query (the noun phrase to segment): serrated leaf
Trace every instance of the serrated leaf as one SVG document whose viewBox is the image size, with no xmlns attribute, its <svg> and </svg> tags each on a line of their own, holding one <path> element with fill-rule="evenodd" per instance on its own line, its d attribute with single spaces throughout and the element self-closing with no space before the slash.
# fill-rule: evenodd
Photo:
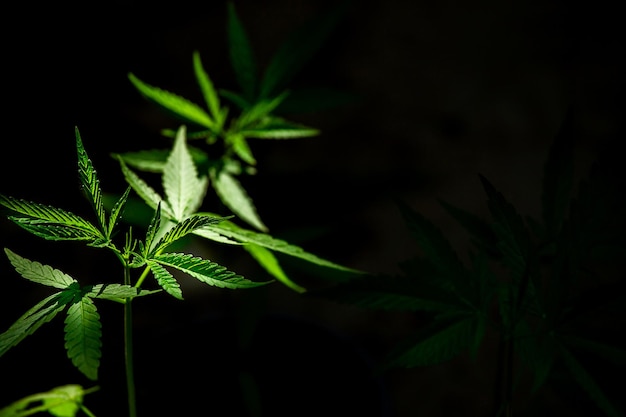
<svg viewBox="0 0 626 417">
<path fill-rule="evenodd" d="M 247 33 L 236 12 L 233 1 L 228 1 L 228 32 L 229 54 L 230 62 L 235 74 L 238 83 L 248 101 L 253 101 L 256 95 L 257 73 L 257 66 Z"/>
<path fill-rule="evenodd" d="M 57 293 L 49 296 L 35 305 L 25 313 L 9 327 L 9 329 L 0 335 L 0 357 L 12 347 L 19 343 L 28 336 L 32 334 L 45 323 L 53 319 L 59 312 L 65 308 L 66 303 L 62 301 L 61 293 Z"/>
<path fill-rule="evenodd" d="M 203 108 L 182 97 L 162 89 L 150 85 L 142 81 L 132 73 L 128 73 L 128 77 L 131 82 L 145 98 L 161 107 L 165 110 L 174 114 L 184 121 L 198 125 L 213 130 L 215 129 L 215 123 Z"/>
<path fill-rule="evenodd" d="M 207 284 L 221 288 L 237 289 L 238 288 L 250 288 L 268 284 L 273 281 L 259 282 L 250 281 L 218 264 L 192 255 L 176 253 L 168 253 L 155 256 L 152 260 L 162 265 L 177 269 Z"/>
<path fill-rule="evenodd" d="M 576 381 L 601 410 L 609 417 L 623 417 L 624 415 L 621 411 L 617 409 L 613 403 L 611 402 L 595 380 L 567 348 L 561 348 L 561 354 L 568 369 Z"/>
<path fill-rule="evenodd" d="M 65 346 L 68 357 L 72 362 L 75 367 L 91 380 L 97 380 L 101 354 L 101 329 L 100 318 L 96 308 L 92 300 L 87 297 L 83 297 L 69 307 L 65 321 Z"/>
<path fill-rule="evenodd" d="M 35 261 L 31 261 L 18 255 L 7 248 L 4 249 L 4 250 L 9 260 L 18 273 L 23 277 L 31 281 L 41 284 L 61 289 L 65 289 L 76 280 L 61 271 Z"/>
<path fill-rule="evenodd" d="M 199 206 L 206 192 L 208 184 L 206 178 L 199 178 L 196 167 L 186 147 L 186 130 L 185 126 L 181 126 L 178 131 L 173 148 L 165 164 L 163 174 L 163 185 L 168 202 L 175 220 L 180 221 L 196 210 Z"/>
<path fill-rule="evenodd" d="M 242 246 L 266 271 L 289 288 L 299 293 L 305 293 L 306 289 L 292 281 L 285 273 L 273 253 L 264 247 L 251 243 Z"/>
<path fill-rule="evenodd" d="M 194 50 L 193 55 L 193 66 L 196 79 L 199 85 L 208 108 L 211 114 L 213 121 L 216 122 L 215 130 L 217 131 L 221 130 L 221 125 L 220 121 L 221 117 L 220 103 L 218 95 L 208 74 L 204 69 L 202 63 L 199 52 Z"/>
<path fill-rule="evenodd" d="M 119 284 L 96 284 L 96 285 L 85 287 L 85 293 L 86 295 L 93 298 L 104 299 L 115 301 L 122 301 L 128 298 L 134 298 L 157 293 L 161 290 L 144 290 L 129 285 Z"/>
<path fill-rule="evenodd" d="M 110 237 L 110 230 L 107 229 L 106 215 L 102 201 L 102 193 L 96 171 L 86 152 L 77 126 L 75 128 L 76 145 L 78 157 L 78 176 L 84 191 L 90 202 L 95 212 L 104 235 Z"/>
<path fill-rule="evenodd" d="M 243 245 L 243 243 L 228 238 L 214 231 L 203 228 L 205 229 L 194 230 L 193 234 L 216 242 L 233 245 Z"/>
<path fill-rule="evenodd" d="M 267 227 L 260 218 L 252 201 L 248 194 L 236 178 L 223 170 L 216 172 L 211 170 L 211 179 L 213 187 L 220 199 L 232 212 L 247 223 L 261 231 L 268 231 Z"/>
<path fill-rule="evenodd" d="M 168 271 L 158 263 L 151 260 L 146 260 L 157 282 L 168 294 L 172 295 L 175 299 L 183 300 L 182 293 L 181 289 L 179 284 L 170 272 Z"/>
<path fill-rule="evenodd" d="M 469 347 L 476 328 L 476 317 L 462 317 L 455 319 L 437 319 L 430 325 L 422 329 L 415 335 L 399 344 L 388 356 L 385 362 L 386 368 L 403 367 L 408 368 L 435 365 L 452 359 Z"/>
<path fill-rule="evenodd" d="M 109 236 L 114 229 L 117 223 L 118 219 L 122 217 L 123 211 L 131 190 L 132 189 L 129 185 L 125 191 L 115 203 L 111 210 L 110 215 L 108 228 Z M 104 203 L 104 197 L 103 199 L 103 205 Z"/>
<path fill-rule="evenodd" d="M 105 238 L 99 230 L 89 222 L 70 212 L 46 205 L 2 195 L 0 193 L 0 204 L 5 207 L 22 215 L 23 216 L 13 215 L 7 217 L 24 229 L 37 236 L 49 240 L 74 240 L 93 241 Z"/>
<path fill-rule="evenodd" d="M 172 210 L 169 206 L 157 192 L 131 170 L 126 165 L 123 159 L 119 159 L 122 172 L 128 184 L 135 192 L 151 209 L 156 209 L 162 201 L 163 203 L 161 209 L 168 218 L 175 218 Z"/>
<path fill-rule="evenodd" d="M 320 266 L 343 271 L 359 275 L 363 272 L 343 266 L 325 259 L 321 258 L 306 251 L 302 248 L 264 233 L 260 233 L 242 228 L 227 220 L 215 225 L 208 226 L 207 229 L 243 243 L 253 243 L 271 250 L 295 257 L 316 264 Z"/>
<path fill-rule="evenodd" d="M 261 79 L 259 90 L 259 97 L 264 98 L 271 96 L 286 85 L 315 54 L 332 33 L 345 10 L 349 2 L 342 1 L 329 11 L 307 22 L 292 32 L 282 44 L 273 56 Z"/>
<path fill-rule="evenodd" d="M 212 225 L 214 225 L 224 220 L 224 218 L 212 215 L 204 214 L 195 214 L 175 224 L 171 229 L 167 231 L 150 252 L 150 254 L 157 254 L 171 244 L 185 236 L 192 233 L 197 230 Z"/>
</svg>

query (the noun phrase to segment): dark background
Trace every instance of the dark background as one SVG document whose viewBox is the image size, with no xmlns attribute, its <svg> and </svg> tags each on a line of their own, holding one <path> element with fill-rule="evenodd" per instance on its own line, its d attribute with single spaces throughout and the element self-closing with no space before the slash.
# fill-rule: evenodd
<svg viewBox="0 0 626 417">
<path fill-rule="evenodd" d="M 291 118 L 321 129 L 320 137 L 289 141 L 251 141 L 260 173 L 243 181 L 273 236 L 289 238 L 309 234 L 310 239 L 297 241 L 304 249 L 336 262 L 370 272 L 395 272 L 397 263 L 413 255 L 416 249 L 391 199 L 399 196 L 436 223 L 461 251 L 468 242 L 465 233 L 437 204 L 438 197 L 483 216 L 487 211 L 477 174 L 482 173 L 524 214 L 538 216 L 542 167 L 550 144 L 568 110 L 573 112 L 578 174 L 583 175 L 601 148 L 621 135 L 624 110 L 624 50 L 619 15 L 608 1 L 576 6 L 567 2 L 513 1 L 443 2 L 373 1 L 354 2 L 330 40 L 292 84 L 296 87 L 330 87 L 357 95 L 359 100 L 339 107 L 295 115 Z M 0 192 L 85 214 L 90 212 L 77 187 L 74 129 L 77 125 L 106 192 L 120 192 L 126 185 L 110 153 L 169 146 L 159 134 L 159 128 L 178 126 L 139 95 L 126 78 L 129 71 L 148 82 L 202 104 L 192 70 L 192 51 L 199 50 L 205 67 L 217 87 L 236 88 L 227 55 L 225 2 L 180 1 L 164 4 L 141 1 L 49 4 L 21 3 L 5 9 L 2 42 L 4 100 Z M 426 369 L 393 371 L 379 381 L 356 377 L 416 324 L 410 315 L 372 312 L 299 296 L 277 283 L 266 292 L 270 318 L 257 334 L 256 350 L 266 367 L 256 371 L 265 376 L 266 396 L 307 415 L 318 407 L 328 414 L 372 400 L 371 412 L 381 406 L 394 416 L 486 415 L 490 408 L 493 351 L 486 349 L 476 364 L 464 359 Z M 240 359 L 227 352 L 235 348 L 227 324 L 244 296 L 183 282 L 184 302 L 173 302 L 164 297 L 136 303 L 137 325 L 138 387 L 143 404 L 160 398 L 160 408 L 175 403 L 167 392 L 195 380 L 188 411 L 222 406 L 220 393 Z M 0 379 L 9 389 L 0 395 L 0 404 L 65 383 L 91 384 L 70 366 L 62 347 L 62 321 L 58 318 L 6 354 L 0 362 Z M 41 242 L 2 219 L 0 243 L 27 258 L 54 266 L 73 276 L 102 281 L 117 281 L 116 260 L 92 249 L 86 255 L 81 245 Z M 289 32 L 330 5 L 331 1 L 235 1 L 262 67 Z M 99 416 L 98 407 L 125 410 L 120 306 L 98 305 L 103 319 L 104 345 L 101 392 L 86 401 Z M 20 279 L 6 260 L 0 265 L 2 302 L 0 320 L 3 330 L 48 292 Z M 245 255 L 203 241 L 194 249 L 253 279 L 267 278 Z M 576 413 L 549 390 L 542 398 L 546 410 Z M 362 363 L 350 363 L 351 348 L 368 358 Z M 383 399 L 367 393 L 384 385 Z M 225 403 L 238 407 L 242 402 L 235 397 Z M 294 358 L 276 352 L 299 352 Z"/>
</svg>

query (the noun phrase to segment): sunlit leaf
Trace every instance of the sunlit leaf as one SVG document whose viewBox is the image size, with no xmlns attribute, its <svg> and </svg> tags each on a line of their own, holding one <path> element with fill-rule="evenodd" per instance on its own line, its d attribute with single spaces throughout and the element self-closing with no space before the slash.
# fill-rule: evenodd
<svg viewBox="0 0 626 417">
<path fill-rule="evenodd" d="M 76 368 L 91 380 L 96 380 L 98 377 L 98 369 L 100 364 L 101 352 L 101 329 L 100 318 L 96 308 L 92 300 L 87 297 L 83 297 L 69 307 L 65 321 L 65 346 L 68 356 Z"/>
</svg>

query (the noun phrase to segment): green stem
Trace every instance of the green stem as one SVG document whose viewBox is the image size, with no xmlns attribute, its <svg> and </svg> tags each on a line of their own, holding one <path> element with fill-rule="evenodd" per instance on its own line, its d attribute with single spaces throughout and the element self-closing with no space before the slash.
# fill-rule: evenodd
<svg viewBox="0 0 626 417">
<path fill-rule="evenodd" d="M 132 308 L 132 299 L 127 297 L 124 307 L 124 330 L 125 352 L 125 363 L 126 373 L 127 391 L 129 411 L 129 417 L 137 417 L 136 406 L 135 386 L 134 377 L 133 352 L 133 329 L 132 325 L 133 321 Z M 129 268 L 125 268 L 124 282 L 129 286 L 130 280 L 130 272 Z"/>
</svg>

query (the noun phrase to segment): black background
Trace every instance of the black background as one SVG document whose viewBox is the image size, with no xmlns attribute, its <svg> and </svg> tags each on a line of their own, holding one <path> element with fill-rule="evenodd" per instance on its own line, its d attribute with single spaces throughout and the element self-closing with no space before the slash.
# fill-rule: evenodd
<svg viewBox="0 0 626 417">
<path fill-rule="evenodd" d="M 258 174 L 243 182 L 272 234 L 279 237 L 311 236 L 298 242 L 309 251 L 342 264 L 371 272 L 394 272 L 397 264 L 416 251 L 391 198 L 400 196 L 438 225 L 461 251 L 468 239 L 436 202 L 439 197 L 483 216 L 487 211 L 477 174 L 482 173 L 524 214 L 538 216 L 542 163 L 568 108 L 574 114 L 578 175 L 583 175 L 599 150 L 612 140 L 621 138 L 624 109 L 624 47 L 618 14 L 607 1 L 579 7 L 567 2 L 513 1 L 443 2 L 373 1 L 354 2 L 330 40 L 293 83 L 293 87 L 331 87 L 358 95 L 359 101 L 336 108 L 294 115 L 294 119 L 321 129 L 320 137 L 291 141 L 255 141 L 250 145 L 258 160 Z M 132 71 L 144 81 L 202 103 L 192 70 L 191 52 L 199 50 L 205 67 L 218 87 L 236 88 L 226 52 L 226 3 L 181 1 L 164 4 L 148 2 L 21 3 L 4 7 L 2 35 L 3 99 L 0 192 L 88 214 L 76 177 L 74 127 L 78 127 L 105 191 L 120 192 L 126 185 L 110 153 L 169 146 L 158 130 L 177 125 L 138 95 L 126 77 Z M 212 404 L 210 382 L 228 362 L 228 331 L 221 328 L 243 296 L 183 282 L 184 302 L 159 300 L 136 302 L 140 401 L 156 398 L 172 403 L 167 386 L 207 380 L 206 395 L 188 407 Z M 390 416 L 483 415 L 489 411 L 492 373 L 489 348 L 476 365 L 464 359 L 433 368 L 392 372 L 385 379 Z M 365 311 L 318 300 L 304 299 L 277 283 L 267 290 L 270 313 L 331 331 L 315 343 L 335 343 L 344 337 L 374 361 L 415 325 L 413 316 Z M 90 384 L 70 366 L 62 347 L 62 324 L 59 317 L 1 358 L 0 379 L 9 389 L 0 395 L 0 406 L 27 394 L 71 382 Z M 290 31 L 334 3 L 329 1 L 235 1 L 262 67 Z M 97 281 L 117 280 L 101 274 L 118 273 L 115 259 L 94 250 L 85 255 L 81 245 L 40 242 L 4 219 L 0 224 L 2 245 L 25 257 L 55 266 L 71 275 Z M 102 306 L 104 329 L 103 390 L 91 400 L 97 415 L 117 415 L 125 413 L 121 343 L 121 306 Z M 313 403 L 339 412 L 338 400 L 319 388 L 339 374 L 353 372 L 338 348 L 331 350 L 325 367 L 310 369 L 279 365 L 265 372 L 279 380 L 292 379 L 311 396 L 288 406 L 300 408 L 303 416 Z M 47 292 L 19 279 L 6 260 L 0 268 L 2 302 L 0 323 L 4 329 Z M 286 322 L 278 318 L 256 346 L 260 352 L 279 350 L 279 341 L 303 354 L 293 361 L 311 362 L 320 350 L 296 330 L 276 330 Z M 244 254 L 202 242 L 194 249 L 255 280 L 266 278 Z M 158 370 L 169 358 L 179 361 L 180 371 Z M 178 342 L 160 349 L 164 336 Z M 202 340 L 185 340 L 196 328 Z M 555 399 L 552 406 L 566 411 L 566 404 Z M 283 377 L 277 369 L 290 369 L 294 373 Z M 549 405 L 552 392 L 543 399 Z"/>
</svg>

